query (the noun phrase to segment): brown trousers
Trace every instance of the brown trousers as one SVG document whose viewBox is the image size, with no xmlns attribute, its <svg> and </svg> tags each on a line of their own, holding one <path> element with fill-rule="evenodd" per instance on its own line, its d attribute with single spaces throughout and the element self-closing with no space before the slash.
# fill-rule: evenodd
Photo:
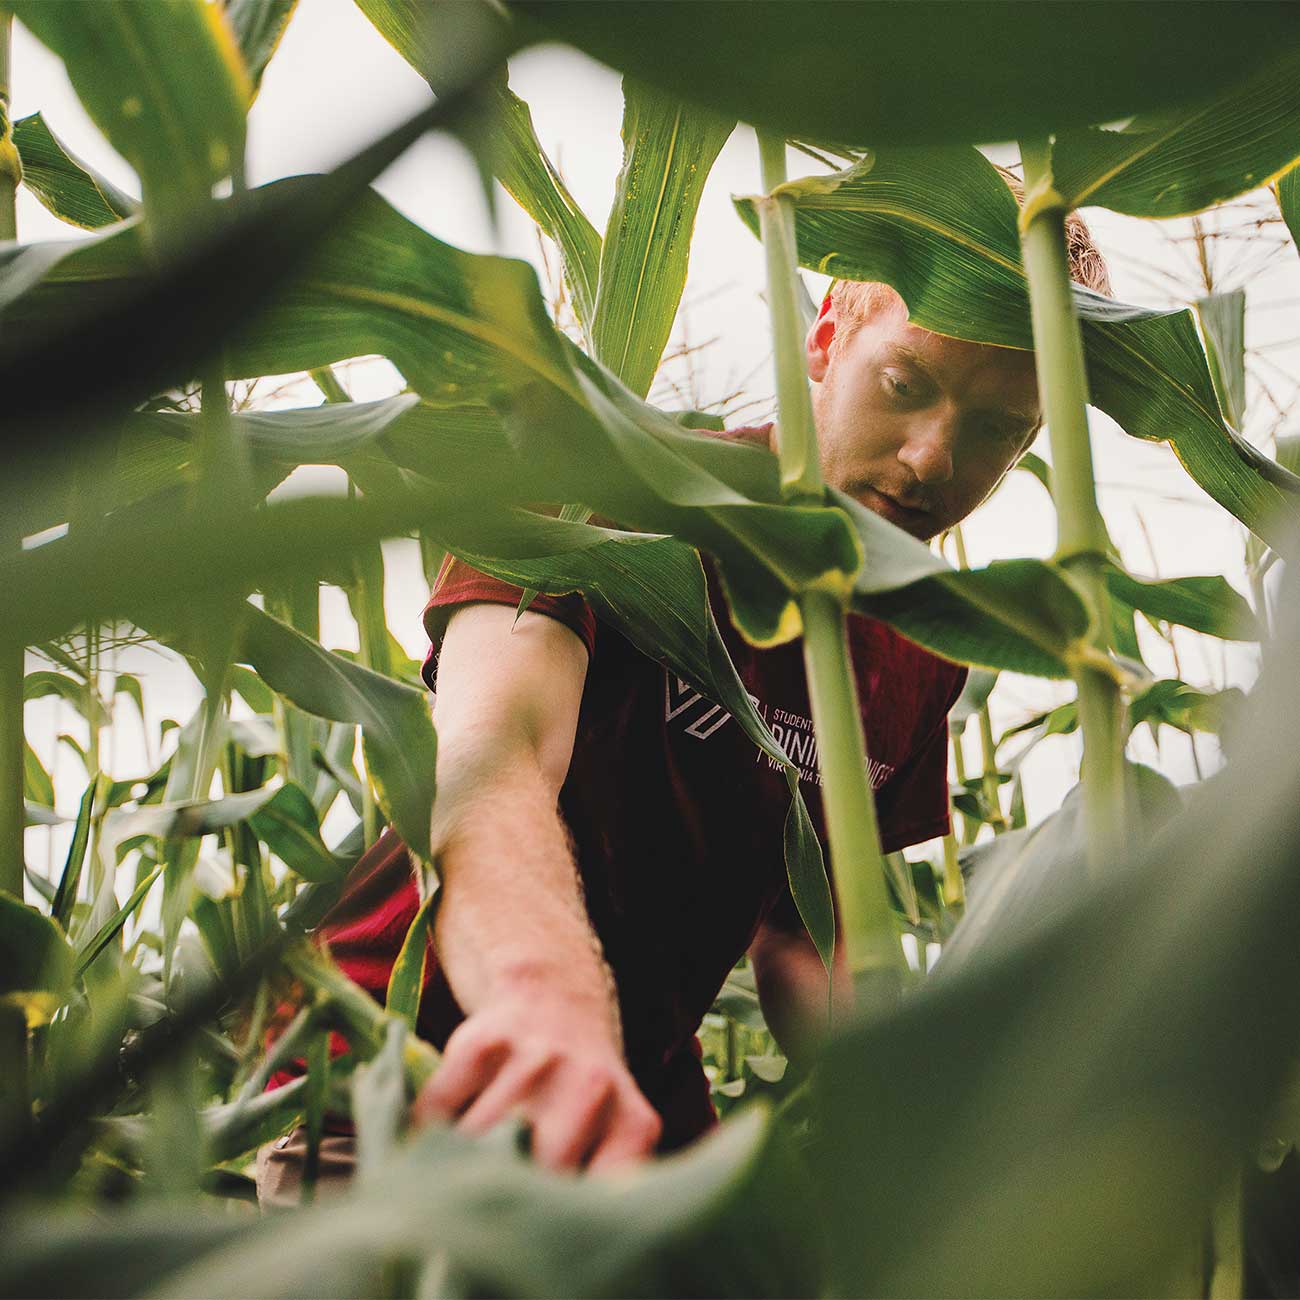
<svg viewBox="0 0 1300 1300">
<path fill-rule="evenodd" d="M 259 1205 L 263 1210 L 293 1208 L 302 1204 L 304 1170 L 308 1145 L 306 1127 L 299 1126 L 280 1138 L 259 1148 L 255 1161 L 255 1178 Z M 320 1143 L 316 1196 L 329 1196 L 347 1188 L 356 1170 L 355 1141 L 351 1135 L 325 1134 Z"/>
</svg>

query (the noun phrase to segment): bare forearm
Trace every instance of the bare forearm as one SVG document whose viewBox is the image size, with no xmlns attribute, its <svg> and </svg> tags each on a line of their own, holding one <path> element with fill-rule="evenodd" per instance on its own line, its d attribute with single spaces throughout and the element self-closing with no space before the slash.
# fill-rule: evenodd
<svg viewBox="0 0 1300 1300">
<path fill-rule="evenodd" d="M 452 824 L 435 825 L 442 889 L 435 928 L 435 945 L 455 995 L 467 1013 L 479 1009 L 506 986 L 538 981 L 563 988 L 571 998 L 588 999 L 620 1039 L 615 991 L 582 902 L 581 887 L 564 826 L 551 793 L 536 766 L 525 758 L 507 763 L 462 793 L 446 792 L 458 803 Z"/>
</svg>

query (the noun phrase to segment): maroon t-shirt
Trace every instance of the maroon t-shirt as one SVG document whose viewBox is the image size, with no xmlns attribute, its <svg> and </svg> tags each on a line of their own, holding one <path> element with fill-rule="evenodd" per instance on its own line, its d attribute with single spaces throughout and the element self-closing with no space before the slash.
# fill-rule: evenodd
<svg viewBox="0 0 1300 1300">
<path fill-rule="evenodd" d="M 590 655 L 571 763 L 560 797 L 591 919 L 618 986 L 629 1067 L 665 1122 L 664 1149 L 683 1144 L 714 1121 L 694 1034 L 727 976 L 765 918 L 786 926 L 798 924 L 786 883 L 782 833 L 790 799 L 783 771 L 747 738 L 733 718 L 597 619 L 581 596 L 538 596 L 531 609 L 561 620 L 581 638 Z M 854 614 L 847 622 L 884 849 L 889 852 L 948 831 L 947 717 L 967 671 L 918 647 L 882 623 Z M 406 847 L 390 829 L 355 867 L 343 897 L 320 928 L 337 962 L 356 981 L 382 1000 L 391 968 L 418 903 Z M 826 851 L 820 782 L 800 641 L 765 650 L 748 645 L 734 628 L 712 568 L 707 565 L 714 614 L 743 683 L 786 752 L 800 766 L 808 810 Z M 423 671 L 430 689 L 436 688 L 436 650 L 452 610 L 472 602 L 517 605 L 521 590 L 451 560 L 440 574 L 423 618 L 432 643 Z M 440 1046 L 462 1017 L 430 948 L 419 1031 Z M 765 429 L 734 431 L 729 435 L 766 441 Z"/>
</svg>

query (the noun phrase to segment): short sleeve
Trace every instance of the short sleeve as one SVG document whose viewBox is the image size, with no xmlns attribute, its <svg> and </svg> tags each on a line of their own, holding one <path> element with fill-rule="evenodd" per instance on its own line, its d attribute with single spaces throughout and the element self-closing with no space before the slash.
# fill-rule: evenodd
<svg viewBox="0 0 1300 1300">
<path fill-rule="evenodd" d="M 947 694 L 936 693 L 937 717 L 907 760 L 881 787 L 877 794 L 882 850 L 887 853 L 899 851 L 908 846 L 947 834 L 950 829 L 950 802 L 948 784 L 949 731 L 948 715 L 964 687 L 968 670 L 953 665 Z"/>
<path fill-rule="evenodd" d="M 467 604 L 484 603 L 517 606 L 524 589 L 486 574 L 450 555 L 443 562 L 424 613 L 423 622 L 431 644 L 421 670 L 423 679 L 430 690 L 435 689 L 436 660 L 446 626 L 454 609 Z M 528 608 L 556 619 L 564 624 L 581 639 L 590 656 L 595 650 L 595 617 L 588 603 L 578 594 L 555 596 L 539 593 Z"/>
</svg>

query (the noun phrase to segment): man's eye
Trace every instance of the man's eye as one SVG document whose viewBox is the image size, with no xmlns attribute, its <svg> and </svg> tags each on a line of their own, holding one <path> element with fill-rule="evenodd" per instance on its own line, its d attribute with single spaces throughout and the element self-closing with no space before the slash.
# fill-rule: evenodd
<svg viewBox="0 0 1300 1300">
<path fill-rule="evenodd" d="M 1000 442 L 1010 444 L 1018 443 L 1025 435 L 1025 430 L 1015 426 L 993 422 L 988 422 L 985 426 L 985 435 L 991 439 Z"/>
<path fill-rule="evenodd" d="M 896 396 L 905 398 L 913 395 L 913 388 L 907 381 L 891 375 L 887 375 L 887 379 L 892 391 Z"/>
</svg>

